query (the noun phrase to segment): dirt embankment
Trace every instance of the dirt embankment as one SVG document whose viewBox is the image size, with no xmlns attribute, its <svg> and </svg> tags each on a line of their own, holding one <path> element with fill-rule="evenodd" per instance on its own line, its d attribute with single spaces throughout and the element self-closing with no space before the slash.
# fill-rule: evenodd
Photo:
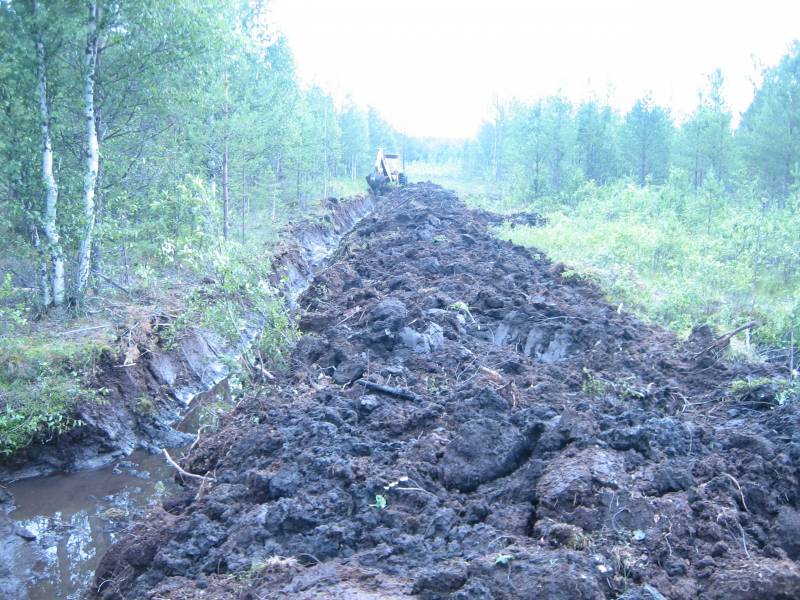
<svg viewBox="0 0 800 600">
<path fill-rule="evenodd" d="M 759 370 L 720 363 L 698 352 L 714 341 L 702 330 L 685 343 L 610 306 L 592 284 L 562 276 L 563 269 L 488 234 L 483 216 L 468 212 L 452 192 L 423 183 L 390 194 L 376 213 L 361 222 L 299 302 L 305 336 L 294 350 L 292 370 L 272 386 L 244 399 L 215 434 L 204 437 L 181 463 L 190 472 L 209 475 L 205 481 L 187 480 L 184 493 L 170 498 L 103 558 L 92 594 L 102 598 L 315 598 L 590 599 L 790 599 L 800 597 L 800 507 L 798 407 L 730 396 L 730 383 Z"/>
<path fill-rule="evenodd" d="M 96 469 L 139 448 L 155 452 L 164 447 L 177 447 L 189 443 L 193 437 L 173 429 L 194 396 L 211 388 L 230 373 L 230 360 L 235 360 L 246 348 L 251 335 L 263 327 L 263 317 L 253 314 L 248 324 L 249 329 L 238 343 L 223 339 L 211 331 L 193 326 L 179 333 L 174 344 L 164 348 L 161 338 L 175 316 L 157 312 L 120 329 L 116 344 L 118 353 L 104 352 L 92 376 L 91 387 L 102 391 L 98 399 L 78 403 L 75 416 L 84 424 L 54 438 L 37 440 L 23 451 L 10 457 L 0 457 L 0 482 L 61 472 Z M 342 200 L 329 198 L 315 223 L 304 221 L 288 229 L 271 260 L 273 284 L 291 305 L 353 226 L 374 208 L 374 197 L 364 195 Z"/>
</svg>

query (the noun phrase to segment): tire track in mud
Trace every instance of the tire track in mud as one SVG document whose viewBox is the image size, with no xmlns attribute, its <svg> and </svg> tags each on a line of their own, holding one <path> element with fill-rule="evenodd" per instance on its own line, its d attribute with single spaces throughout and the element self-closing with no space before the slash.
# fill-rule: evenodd
<svg viewBox="0 0 800 600">
<path fill-rule="evenodd" d="M 732 380 L 769 373 L 766 367 L 731 365 L 692 357 L 709 343 L 710 332 L 700 329 L 686 342 L 616 310 L 590 282 L 562 277 L 563 267 L 490 235 L 486 213 L 468 211 L 453 193 L 432 184 L 414 184 L 383 197 L 378 210 L 358 225 L 298 302 L 304 336 L 293 351 L 291 368 L 277 383 L 249 394 L 225 420 L 217 433 L 203 438 L 181 464 L 190 472 L 214 474 L 214 481 L 190 482 L 106 555 L 97 571 L 94 598 L 454 598 L 790 599 L 800 597 L 800 513 L 798 409 L 791 404 L 761 411 L 729 393 Z"/>
</svg>

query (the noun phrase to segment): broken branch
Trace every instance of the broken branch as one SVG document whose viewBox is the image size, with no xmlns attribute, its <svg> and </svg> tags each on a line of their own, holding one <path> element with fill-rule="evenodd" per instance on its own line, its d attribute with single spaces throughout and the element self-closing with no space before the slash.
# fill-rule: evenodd
<svg viewBox="0 0 800 600">
<path fill-rule="evenodd" d="M 743 331 L 756 327 L 761 324 L 756 321 L 751 321 L 721 336 L 712 344 L 694 355 L 693 356 L 693 360 L 712 350 L 720 348 L 724 346 L 737 334 Z"/>
<path fill-rule="evenodd" d="M 213 481 L 214 479 L 213 477 L 206 475 L 200 475 L 188 472 L 178 465 L 172 458 L 169 454 L 165 447 L 164 449 L 163 447 L 162 452 L 168 463 L 176 469 L 180 475 L 185 477 L 197 479 L 204 481 L 209 479 Z"/>
<path fill-rule="evenodd" d="M 94 326 L 60 332 L 59 331 L 56 335 L 62 336 L 85 332 L 110 327 L 110 324 L 104 324 L 102 325 Z"/>
<path fill-rule="evenodd" d="M 130 291 L 126 288 L 120 284 L 116 282 L 110 278 L 101 273 L 97 272 L 95 274 L 108 283 L 130 296 L 132 295 Z"/>
</svg>

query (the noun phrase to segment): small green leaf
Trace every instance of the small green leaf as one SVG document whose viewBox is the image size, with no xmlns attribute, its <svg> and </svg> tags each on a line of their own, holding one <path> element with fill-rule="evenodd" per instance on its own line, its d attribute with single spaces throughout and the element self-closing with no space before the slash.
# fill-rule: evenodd
<svg viewBox="0 0 800 600">
<path fill-rule="evenodd" d="M 495 561 L 495 565 L 508 565 L 513 559 L 514 561 L 514 556 L 509 554 L 502 554 L 498 555 Z"/>
</svg>

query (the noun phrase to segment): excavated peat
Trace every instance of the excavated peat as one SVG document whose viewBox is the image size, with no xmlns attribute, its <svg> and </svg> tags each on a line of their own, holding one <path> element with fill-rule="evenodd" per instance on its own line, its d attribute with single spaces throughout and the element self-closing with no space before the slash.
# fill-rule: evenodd
<svg viewBox="0 0 800 600">
<path fill-rule="evenodd" d="M 244 399 L 213 435 L 204 436 L 181 464 L 189 472 L 210 475 L 205 481 L 186 480 L 183 493 L 173 497 L 108 552 L 97 569 L 94 598 L 303 598 L 602 599 L 791 599 L 800 597 L 800 513 L 798 408 L 794 405 L 773 406 L 730 396 L 730 382 L 768 368 L 729 365 L 697 353 L 714 340 L 702 329 L 685 343 L 610 306 L 591 283 L 562 275 L 563 268 L 487 233 L 485 216 L 467 211 L 453 193 L 428 183 L 396 190 L 346 238 L 334 261 L 299 299 L 304 337 L 295 347 L 291 369 L 275 383 Z"/>
</svg>

